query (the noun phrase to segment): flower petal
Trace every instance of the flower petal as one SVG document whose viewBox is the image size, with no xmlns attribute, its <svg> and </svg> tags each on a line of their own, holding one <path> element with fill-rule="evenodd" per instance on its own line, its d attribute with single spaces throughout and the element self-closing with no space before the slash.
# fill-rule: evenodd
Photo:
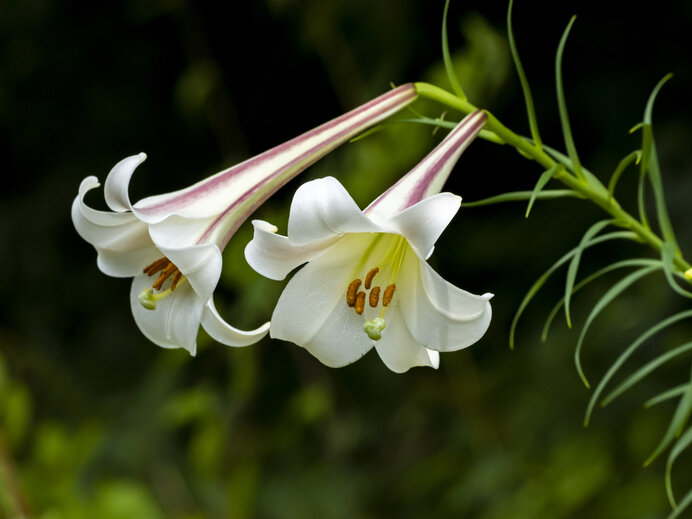
<svg viewBox="0 0 692 519">
<path fill-rule="evenodd" d="M 128 188 L 131 177 L 136 167 L 146 159 L 146 154 L 140 152 L 140 154 L 128 157 L 122 160 L 115 165 L 110 172 L 105 182 L 104 194 L 107 205 L 114 211 L 118 212 L 131 211 L 132 207 L 129 198 Z"/>
<path fill-rule="evenodd" d="M 432 251 L 434 244 L 460 208 L 461 198 L 450 193 L 442 193 L 425 199 L 406 209 L 390 219 L 387 225 L 392 227 L 394 231 L 406 237 L 409 243 L 421 259 L 427 258 Z"/>
<path fill-rule="evenodd" d="M 245 249 L 245 257 L 249 265 L 260 274 L 270 279 L 281 280 L 285 278 L 288 273 L 328 247 L 332 245 L 337 238 L 323 240 L 302 246 L 297 246 L 290 243 L 287 237 L 276 234 L 277 228 L 269 223 L 259 220 L 253 220 L 254 236 Z"/>
<path fill-rule="evenodd" d="M 392 371 L 398 373 L 403 373 L 416 366 L 428 366 L 437 369 L 439 365 L 439 353 L 424 347 L 412 336 L 405 323 L 399 307 L 393 307 L 387 313 L 387 325 L 380 340 L 375 343 L 376 350 L 387 367 Z"/>
<path fill-rule="evenodd" d="M 209 335 L 216 341 L 229 346 L 238 347 L 249 346 L 259 341 L 268 333 L 270 326 L 269 321 L 255 330 L 245 331 L 237 329 L 228 324 L 218 313 L 216 309 L 212 298 L 207 302 L 202 315 L 201 324 Z"/>
<path fill-rule="evenodd" d="M 97 261 L 98 268 L 105 274 L 112 277 L 132 277 L 141 274 L 145 267 L 162 256 L 161 252 L 151 245 L 146 247 L 125 252 L 96 248 L 98 254 Z"/>
<path fill-rule="evenodd" d="M 179 249 L 159 247 L 161 251 L 187 278 L 194 291 L 204 305 L 210 299 L 221 275 L 222 263 L 222 256 L 218 247 L 214 244 L 202 244 Z"/>
<path fill-rule="evenodd" d="M 149 224 L 149 233 L 153 241 L 160 247 L 178 249 L 191 246 L 199 242 L 199 238 L 203 235 L 213 221 L 215 217 L 205 218 L 187 218 L 173 215 L 155 224 Z M 204 239 L 203 242 L 209 242 L 214 241 Z"/>
<path fill-rule="evenodd" d="M 81 237 L 94 246 L 98 253 L 98 266 L 105 274 L 116 277 L 128 277 L 141 273 L 142 268 L 159 256 L 147 231 L 146 225 L 138 220 L 132 213 L 119 213 L 98 211 L 91 208 L 84 203 L 83 199 L 86 193 L 99 185 L 96 177 L 88 177 L 81 183 L 78 195 L 72 204 L 71 215 L 74 226 Z"/>
<path fill-rule="evenodd" d="M 133 279 L 130 296 L 131 308 L 135 321 L 143 334 L 151 341 L 164 348 L 185 348 L 193 357 L 196 353 L 196 338 L 205 303 L 196 294 L 189 283 L 182 284 L 169 296 L 158 302 L 155 310 L 147 310 L 139 303 L 139 293 L 151 286 L 151 278 L 145 275 L 140 275 Z"/>
<path fill-rule="evenodd" d="M 442 142 L 408 173 L 404 176 L 366 208 L 365 213 L 369 215 L 378 214 L 382 217 L 391 216 L 430 196 L 440 192 L 445 182 L 462 152 L 466 149 L 480 131 L 487 117 L 483 111 L 476 111 L 464 118 L 445 138 Z"/>
<path fill-rule="evenodd" d="M 406 84 L 396 88 L 322 125 L 250 159 L 179 191 L 150 197 L 135 203 L 135 210 L 141 218 L 149 223 L 155 223 L 172 214 L 187 217 L 206 217 L 220 213 L 231 206 L 247 204 L 238 214 L 244 214 L 261 203 L 289 180 L 319 159 L 354 136 L 398 111 L 416 98 L 416 92 L 413 84 Z"/>
<path fill-rule="evenodd" d="M 303 245 L 313 241 L 322 240 L 346 232 L 376 232 L 381 230 L 365 216 L 343 186 L 332 176 L 304 183 L 295 193 L 290 210 L 288 226 L 288 238 L 290 243 L 294 245 Z"/>
<path fill-rule="evenodd" d="M 359 254 L 372 238 L 360 235 L 346 237 L 331 249 L 314 259 L 295 274 L 282 293 L 272 316 L 270 332 L 270 337 L 290 341 L 305 348 L 327 366 L 334 367 L 341 367 L 356 361 L 372 348 L 372 342 L 363 331 L 363 317 L 357 315 L 353 309 L 348 307 L 345 300 L 346 288 L 351 279 L 355 255 Z"/>
<path fill-rule="evenodd" d="M 453 351 L 469 346 L 479 340 L 488 328 L 492 314 L 489 300 L 493 294 L 475 295 L 454 286 L 446 281 L 426 263 L 409 254 L 405 258 L 402 270 L 401 283 L 397 283 L 398 298 L 406 324 L 414 337 L 422 344 L 428 348 L 442 352 Z"/>
</svg>

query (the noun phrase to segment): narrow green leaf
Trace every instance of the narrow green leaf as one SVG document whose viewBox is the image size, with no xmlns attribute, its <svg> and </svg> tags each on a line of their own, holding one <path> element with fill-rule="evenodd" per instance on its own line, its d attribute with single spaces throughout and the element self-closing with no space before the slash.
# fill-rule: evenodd
<svg viewBox="0 0 692 519">
<path fill-rule="evenodd" d="M 555 63 L 556 73 L 556 86 L 560 118 L 566 149 L 574 167 L 574 172 L 579 179 L 586 180 L 581 170 L 581 166 L 576 149 L 571 130 L 563 87 L 562 70 L 562 61 L 564 50 L 568 35 L 577 16 L 573 16 L 567 26 L 563 34 L 558 47 Z"/>
<path fill-rule="evenodd" d="M 368 129 L 354 137 L 349 140 L 349 143 L 353 143 L 359 141 L 368 137 L 385 129 L 393 124 L 393 122 L 389 122 L 374 126 Z"/>
<path fill-rule="evenodd" d="M 508 38 L 511 52 L 514 63 L 521 85 L 525 101 L 531 134 L 535 145 L 538 149 L 542 149 L 542 142 L 539 133 L 536 115 L 530 87 L 521 62 L 513 33 L 512 18 L 513 0 L 510 0 L 507 15 Z"/>
<path fill-rule="evenodd" d="M 692 318 L 692 310 L 688 310 L 673 315 L 658 323 L 650 328 L 641 335 L 622 352 L 613 364 L 608 370 L 597 386 L 589 402 L 585 416 L 584 425 L 588 426 L 592 412 L 595 406 L 606 386 L 620 368 L 633 353 L 646 341 L 651 337 L 660 331 L 680 321 L 688 318 Z"/>
<path fill-rule="evenodd" d="M 662 354 L 647 363 L 623 381 L 607 396 L 603 399 L 602 406 L 606 406 L 611 403 L 614 399 L 621 395 L 640 381 L 653 371 L 670 360 L 689 351 L 692 351 L 692 342 L 687 342 L 680 346 Z"/>
<path fill-rule="evenodd" d="M 640 159 L 642 154 L 640 149 L 631 153 L 622 159 L 615 170 L 611 177 L 608 187 L 609 197 L 613 198 L 615 188 L 620 177 L 629 165 L 633 162 L 637 163 Z"/>
<path fill-rule="evenodd" d="M 655 100 L 664 84 L 672 78 L 674 74 L 670 73 L 662 78 L 657 84 L 654 88 L 647 101 L 644 114 L 644 118 L 643 123 L 648 124 L 652 124 L 652 117 L 653 107 Z"/>
<path fill-rule="evenodd" d="M 616 269 L 631 267 L 640 267 L 645 266 L 660 265 L 661 261 L 648 259 L 637 259 L 630 259 L 617 262 L 605 267 L 590 275 L 573 287 L 572 294 L 573 295 L 594 280 Z M 551 324 L 564 303 L 565 300 L 564 295 L 553 308 L 549 314 L 542 331 L 541 341 L 546 342 Z"/>
<path fill-rule="evenodd" d="M 581 165 L 581 171 L 584 177 L 592 188 L 598 192 L 601 196 L 608 197 L 608 190 L 594 174 Z M 562 153 L 544 144 L 542 149 L 549 154 L 553 159 L 562 164 L 571 171 L 575 170 L 572 160 Z"/>
<path fill-rule="evenodd" d="M 653 189 L 658 223 L 665 241 L 674 243 L 677 251 L 677 244 L 670 220 L 668 214 L 665 199 L 661 174 L 652 127 L 652 118 L 653 106 L 656 98 L 663 85 L 672 77 L 672 74 L 668 74 L 661 79 L 655 87 L 650 95 L 645 108 L 643 122 L 641 126 L 642 132 L 642 158 L 640 162 L 640 166 L 642 174 L 648 174 Z"/>
<path fill-rule="evenodd" d="M 685 511 L 692 503 L 692 488 L 685 496 L 678 506 L 671 513 L 666 519 L 675 519 L 679 518 L 681 513 Z"/>
<path fill-rule="evenodd" d="M 688 420 L 692 411 L 692 388 L 683 395 L 679 402 L 673 417 L 663 437 L 656 448 L 643 464 L 647 466 L 651 463 L 671 444 L 675 437 L 679 436 L 681 432 Z"/>
<path fill-rule="evenodd" d="M 466 100 L 467 98 L 455 74 L 448 43 L 447 23 L 448 7 L 449 9 L 450 0 L 446 0 L 443 13 L 442 30 L 442 51 L 444 64 L 447 75 L 453 90 L 462 100 Z"/>
<path fill-rule="evenodd" d="M 576 247 L 564 255 L 545 272 L 531 287 L 522 301 L 513 319 L 510 330 L 510 336 L 509 341 L 510 345 L 510 349 L 514 349 L 516 328 L 519 320 L 525 309 L 536 294 L 542 287 L 554 272 L 572 258 L 577 249 Z M 628 239 L 636 241 L 638 236 L 635 233 L 627 231 L 618 231 L 594 238 L 591 242 L 585 245 L 585 249 L 597 244 L 616 239 Z"/>
<path fill-rule="evenodd" d="M 422 116 L 421 117 L 415 118 L 398 119 L 392 122 L 405 123 L 413 123 L 433 126 L 442 128 L 447 129 L 451 129 L 455 128 L 458 124 L 458 122 L 452 121 L 447 121 L 439 119 L 435 119 Z"/>
<path fill-rule="evenodd" d="M 533 191 L 517 191 L 503 194 L 472 202 L 462 202 L 464 207 L 476 207 L 506 202 L 522 201 L 531 199 L 534 193 Z M 540 199 L 545 200 L 568 197 L 579 198 L 585 198 L 579 192 L 571 190 L 547 190 L 536 194 L 535 199 Z"/>
<path fill-rule="evenodd" d="M 649 170 L 648 174 L 654 193 L 654 198 L 658 222 L 664 241 L 673 243 L 677 252 L 678 248 L 676 238 L 668 214 L 663 188 L 662 180 L 655 143 L 652 137 L 651 148 L 651 155 L 649 161 Z"/>
<path fill-rule="evenodd" d="M 670 286 L 674 291 L 683 296 L 688 298 L 692 298 L 692 292 L 684 289 L 676 282 L 673 276 L 673 260 L 675 252 L 675 244 L 672 242 L 664 242 L 661 247 L 661 252 L 665 276 Z"/>
<path fill-rule="evenodd" d="M 528 218 L 531 210 L 536 198 L 543 188 L 547 183 L 553 176 L 557 170 L 559 166 L 556 164 L 550 168 L 542 173 L 539 178 L 532 192 L 526 212 L 524 217 Z"/>
<path fill-rule="evenodd" d="M 593 224 L 586 232 L 583 236 L 569 265 L 566 278 L 564 297 L 564 307 L 567 326 L 572 329 L 570 309 L 571 296 L 576 278 L 578 268 L 585 244 L 589 242 L 606 227 L 615 222 L 612 220 L 604 220 Z"/>
<path fill-rule="evenodd" d="M 656 266 L 644 267 L 630 274 L 611 287 L 597 302 L 588 317 L 581 331 L 574 354 L 575 366 L 580 377 L 587 388 L 590 387 L 582 368 L 580 358 L 580 354 L 585 336 L 589 328 L 593 321 L 605 307 L 624 291 L 640 279 L 649 274 L 661 268 L 657 264 Z"/>
<path fill-rule="evenodd" d="M 650 226 L 646 212 L 645 194 L 646 178 L 646 174 L 640 170 L 638 184 L 638 192 L 637 197 L 639 218 L 641 223 L 648 229 L 650 229 Z"/>
<path fill-rule="evenodd" d="M 670 503 L 673 508 L 677 507 L 672 486 L 672 471 L 673 465 L 680 454 L 688 448 L 692 443 L 692 427 L 690 427 L 680 437 L 671 450 L 668 457 L 665 474 L 665 482 L 667 495 Z"/>
<path fill-rule="evenodd" d="M 688 389 L 690 384 L 682 384 L 663 392 L 653 397 L 646 401 L 643 405 L 644 408 L 649 408 L 653 406 L 663 402 L 685 394 Z"/>
</svg>

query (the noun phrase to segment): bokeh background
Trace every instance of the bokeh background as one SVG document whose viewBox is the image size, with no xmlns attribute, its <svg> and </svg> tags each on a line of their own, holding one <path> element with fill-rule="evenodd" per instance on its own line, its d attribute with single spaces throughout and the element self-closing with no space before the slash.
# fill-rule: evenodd
<svg viewBox="0 0 692 519">
<path fill-rule="evenodd" d="M 426 80 L 446 86 L 440 51 L 441 0 L 266 0 L 249 2 L 12 0 L 0 4 L 0 149 L 3 160 L 0 221 L 0 517 L 85 518 L 470 518 L 659 518 L 668 514 L 661 459 L 645 470 L 640 466 L 666 428 L 674 407 L 641 408 L 643 400 L 689 379 L 689 358 L 672 364 L 596 415 L 587 430 L 581 424 L 589 394 L 578 379 L 571 359 L 577 335 L 558 321 L 546 345 L 538 340 L 542 321 L 564 288 L 561 275 L 548 285 L 520 323 L 517 350 L 508 350 L 509 323 L 526 289 L 602 215 L 582 201 L 540 202 L 526 221 L 523 204 L 462 209 L 439 243 L 431 262 L 447 279 L 475 293 L 494 291 L 494 320 L 486 337 L 471 349 L 443 355 L 439 371 L 417 368 L 401 376 L 389 372 L 373 352 L 351 367 L 329 370 L 295 345 L 267 339 L 247 349 L 227 349 L 200 333 L 198 355 L 159 349 L 139 334 L 128 309 L 129 281 L 104 277 L 97 269 L 94 250 L 79 238 L 70 223 L 69 208 L 82 178 L 93 173 L 103 180 L 116 161 L 144 150 L 149 156 L 131 182 L 132 198 L 180 188 L 295 136 L 389 89 L 389 83 Z M 626 131 L 639 121 L 650 89 L 668 71 L 676 74 L 656 102 L 655 127 L 671 211 L 683 250 L 692 253 L 690 60 L 692 3 L 678 0 L 638 10 L 617 2 L 515 2 L 515 34 L 534 92 L 544 140 L 562 148 L 554 92 L 554 51 L 571 13 L 579 15 L 565 54 L 565 83 L 581 161 L 604 179 L 639 140 Z M 506 2 L 452 2 L 449 26 L 455 65 L 472 100 L 520 132 L 528 132 L 520 89 L 512 68 L 505 36 Z M 336 151 L 278 192 L 256 215 L 284 229 L 291 195 L 304 180 L 334 174 L 363 206 L 424 156 L 443 135 L 425 127 L 400 124 Z M 584 354 L 586 374 L 598 380 L 622 348 L 647 326 L 684 306 L 655 276 L 611 305 L 591 330 Z M 224 317 L 239 327 L 254 327 L 268 319 L 283 284 L 261 278 L 244 263 L 242 252 L 252 233 L 247 223 L 228 246 L 216 301 Z M 447 186 L 469 202 L 505 191 L 532 188 L 540 170 L 508 148 L 479 141 L 465 153 Z M 581 268 L 588 273 L 614 259 L 650 252 L 615 243 L 587 253 Z M 691 336 L 684 325 L 648 344 L 638 360 L 645 360 Z M 580 324 L 601 292 L 617 278 L 610 278 L 577 296 L 574 313 Z M 674 473 L 678 493 L 692 486 L 689 455 Z M 620 190 L 623 204 L 632 208 L 634 175 L 625 175 Z M 418 108 L 434 118 L 442 108 L 421 102 Z M 87 202 L 102 208 L 101 195 L 92 194 Z"/>
</svg>

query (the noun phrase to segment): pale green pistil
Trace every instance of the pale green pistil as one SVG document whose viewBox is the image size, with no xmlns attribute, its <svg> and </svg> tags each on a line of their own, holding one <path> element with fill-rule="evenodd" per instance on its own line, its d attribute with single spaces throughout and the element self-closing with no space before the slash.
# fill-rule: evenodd
<svg viewBox="0 0 692 519">
<path fill-rule="evenodd" d="M 376 341 L 380 340 L 382 336 L 382 332 L 386 326 L 386 323 L 384 319 L 380 317 L 374 318 L 376 319 L 366 321 L 363 326 L 363 329 L 370 339 Z"/>
<path fill-rule="evenodd" d="M 167 258 L 163 257 L 143 269 L 143 273 L 152 276 L 159 273 L 158 278 L 151 287 L 145 289 L 140 292 L 138 299 L 141 305 L 148 310 L 155 310 L 157 306 L 157 302 L 169 296 L 180 284 L 184 283 L 187 279 L 171 261 Z M 169 288 L 161 291 L 163 285 L 168 279 L 172 280 Z M 160 292 L 154 294 L 154 290 L 159 290 Z"/>
</svg>

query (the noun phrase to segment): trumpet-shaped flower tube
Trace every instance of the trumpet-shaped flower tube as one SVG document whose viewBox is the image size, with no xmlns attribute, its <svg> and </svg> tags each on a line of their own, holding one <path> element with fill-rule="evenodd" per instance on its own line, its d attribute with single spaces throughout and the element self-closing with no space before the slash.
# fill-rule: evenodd
<svg viewBox="0 0 692 519">
<path fill-rule="evenodd" d="M 362 211 L 338 181 L 330 177 L 306 183 L 297 190 L 290 209 L 287 236 L 278 236 L 276 227 L 262 221 L 253 221 L 255 234 L 245 251 L 246 259 L 257 272 L 269 278 L 279 280 L 301 264 L 306 263 L 288 282 L 272 315 L 270 333 L 272 337 L 293 342 L 305 348 L 327 366 L 340 367 L 356 361 L 374 346 L 383 361 L 392 371 L 403 372 L 414 366 L 439 367 L 439 353 L 461 349 L 478 341 L 488 328 L 491 317 L 490 294 L 474 295 L 452 285 L 439 276 L 426 262 L 438 238 L 459 209 L 461 198 L 455 195 L 439 192 L 461 153 L 482 128 L 486 115 L 476 111 L 463 120 L 422 162 Z"/>
<path fill-rule="evenodd" d="M 260 340 L 269 330 L 269 322 L 253 331 L 238 330 L 225 322 L 215 309 L 212 295 L 220 277 L 223 249 L 237 229 L 258 206 L 289 180 L 342 143 L 396 112 L 416 98 L 415 88 L 410 83 L 397 88 L 345 114 L 298 137 L 182 190 L 146 198 L 134 204 L 129 201 L 128 184 L 135 169 L 147 156 L 141 154 L 124 159 L 113 168 L 106 179 L 104 191 L 106 203 L 112 212 L 94 210 L 85 204 L 84 195 L 100 185 L 93 175 L 84 179 L 72 206 L 72 220 L 79 234 L 95 247 L 98 254 L 97 265 L 103 273 L 116 277 L 133 277 L 130 301 L 134 318 L 144 335 L 157 345 L 168 348 L 184 348 L 194 355 L 196 350 L 196 338 L 200 323 L 216 341 L 232 346 L 245 346 Z"/>
</svg>

